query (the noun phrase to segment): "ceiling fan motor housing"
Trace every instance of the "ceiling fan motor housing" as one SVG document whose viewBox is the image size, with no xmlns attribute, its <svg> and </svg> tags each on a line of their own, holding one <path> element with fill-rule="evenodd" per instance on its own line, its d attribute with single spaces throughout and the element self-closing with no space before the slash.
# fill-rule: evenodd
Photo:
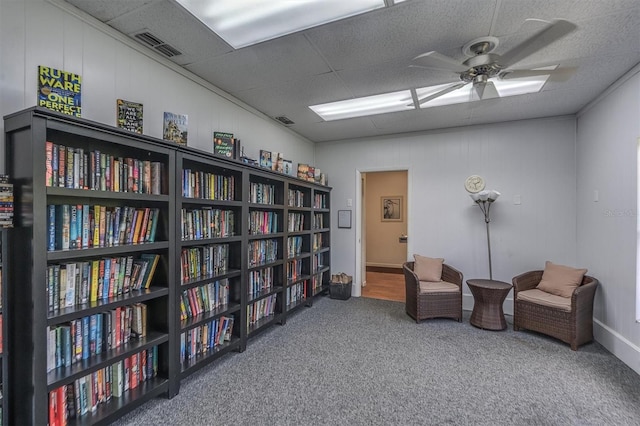
<svg viewBox="0 0 640 426">
<path fill-rule="evenodd" d="M 485 76 L 484 80 L 498 75 L 502 68 L 497 62 L 500 56 L 489 53 L 476 55 L 466 60 L 463 64 L 470 67 L 467 71 L 460 74 L 460 79 L 465 82 L 472 82 L 476 80 L 478 76 Z"/>
</svg>

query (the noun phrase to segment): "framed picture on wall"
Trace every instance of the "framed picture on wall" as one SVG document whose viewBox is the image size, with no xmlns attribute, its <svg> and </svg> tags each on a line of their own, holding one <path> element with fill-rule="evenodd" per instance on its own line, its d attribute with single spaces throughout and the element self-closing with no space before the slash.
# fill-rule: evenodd
<svg viewBox="0 0 640 426">
<path fill-rule="evenodd" d="M 403 222 L 403 196 L 381 196 L 381 221 L 392 221 Z"/>
</svg>

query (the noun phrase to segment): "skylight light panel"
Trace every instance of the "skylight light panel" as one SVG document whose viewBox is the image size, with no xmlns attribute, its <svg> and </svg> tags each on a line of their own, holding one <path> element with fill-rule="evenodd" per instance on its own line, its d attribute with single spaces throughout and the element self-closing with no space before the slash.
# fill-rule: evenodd
<svg viewBox="0 0 640 426">
<path fill-rule="evenodd" d="M 334 21 L 356 15 L 385 6 L 383 0 L 272 0 L 175 0 L 233 47 L 237 49 Z"/>
<path fill-rule="evenodd" d="M 358 117 L 379 114 L 410 110 L 414 109 L 411 92 L 407 90 L 402 91 L 347 100 L 310 106 L 313 111 L 326 121 Z"/>
</svg>

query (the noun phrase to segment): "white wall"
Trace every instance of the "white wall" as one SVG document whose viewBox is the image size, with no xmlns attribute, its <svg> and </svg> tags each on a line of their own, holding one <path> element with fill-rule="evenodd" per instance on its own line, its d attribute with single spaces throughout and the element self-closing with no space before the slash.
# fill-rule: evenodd
<svg viewBox="0 0 640 426">
<path fill-rule="evenodd" d="M 37 88 L 37 66 L 44 65 L 82 75 L 82 99 L 83 117 L 110 125 L 116 124 L 116 98 L 144 103 L 144 134 L 162 138 L 163 111 L 189 115 L 189 146 L 211 152 L 213 131 L 231 132 L 241 139 L 246 155 L 257 159 L 260 149 L 283 152 L 286 158 L 298 163 L 315 164 L 313 143 L 244 105 L 239 101 L 232 102 L 215 93 L 217 89 L 185 71 L 177 72 L 177 66 L 142 47 L 92 18 L 83 19 L 44 0 L 0 0 L 0 112 L 1 116 L 35 105 Z M 4 149 L 0 149 L 0 165 L 4 156 Z M 4 127 L 0 121 L 0 132 Z"/>
<path fill-rule="evenodd" d="M 480 209 L 472 202 L 463 185 L 467 175 L 480 174 L 486 179 L 488 189 L 495 189 L 503 193 L 491 210 L 493 278 L 511 283 L 512 277 L 527 270 L 543 268 L 545 260 L 576 266 L 576 210 L 575 117 L 559 117 L 558 118 L 522 121 L 361 140 L 345 141 L 318 144 L 316 150 L 317 165 L 328 174 L 330 184 L 333 188 L 331 204 L 335 215 L 338 209 L 354 209 L 354 218 L 357 207 L 347 207 L 347 199 L 357 200 L 356 172 L 399 169 L 408 169 L 408 251 L 410 258 L 414 253 L 440 257 L 463 272 L 465 278 L 488 278 L 488 261 L 484 220 Z M 332 270 L 355 274 L 356 228 L 342 229 L 334 227 L 332 231 Z M 465 286 L 465 309 L 472 307 L 472 297 Z M 505 305 L 505 312 L 512 312 L 512 299 L 510 294 Z M 520 196 L 521 205 L 514 204 L 515 195 Z M 359 289 L 354 289 L 354 295 L 359 295 Z"/>
<path fill-rule="evenodd" d="M 596 339 L 640 374 L 640 324 L 635 321 L 636 282 L 637 200 L 637 146 L 640 135 L 640 75 L 637 66 L 634 74 L 577 117 L 577 211 L 578 237 L 577 254 L 579 263 L 588 267 L 591 274 L 601 281 L 596 295 L 594 316 L 596 324 L 595 331 Z M 599 201 L 594 202 L 594 191 L 598 191 Z"/>
</svg>

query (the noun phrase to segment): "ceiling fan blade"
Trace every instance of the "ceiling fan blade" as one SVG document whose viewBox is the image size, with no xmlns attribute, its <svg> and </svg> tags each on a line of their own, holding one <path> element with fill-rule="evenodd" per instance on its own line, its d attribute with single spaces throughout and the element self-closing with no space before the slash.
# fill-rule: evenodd
<svg viewBox="0 0 640 426">
<path fill-rule="evenodd" d="M 434 51 L 432 51 L 417 56 L 412 60 L 419 66 L 427 68 L 449 71 L 460 73 L 467 71 L 470 68 L 450 57 L 446 56 Z"/>
<path fill-rule="evenodd" d="M 475 83 L 473 86 L 472 96 L 477 100 L 484 100 L 491 99 L 499 97 L 496 87 L 492 81 L 483 82 Z M 473 93 L 475 91 L 475 96 Z"/>
<path fill-rule="evenodd" d="M 552 70 L 506 70 L 500 73 L 499 77 L 501 80 L 505 80 L 528 77 L 550 75 L 550 80 L 558 82 L 566 81 L 574 75 L 578 67 L 565 67 Z"/>
<path fill-rule="evenodd" d="M 558 19 L 550 22 L 548 26 L 531 37 L 527 39 L 504 54 L 500 56 L 500 64 L 504 69 L 520 61 L 526 57 L 549 45 L 574 30 L 577 26 L 571 22 L 562 19 Z"/>
<path fill-rule="evenodd" d="M 423 98 L 419 98 L 419 105 L 421 106 L 430 101 L 451 92 L 459 89 L 469 83 L 464 82 L 460 82 L 452 85 L 435 93 Z"/>
</svg>

